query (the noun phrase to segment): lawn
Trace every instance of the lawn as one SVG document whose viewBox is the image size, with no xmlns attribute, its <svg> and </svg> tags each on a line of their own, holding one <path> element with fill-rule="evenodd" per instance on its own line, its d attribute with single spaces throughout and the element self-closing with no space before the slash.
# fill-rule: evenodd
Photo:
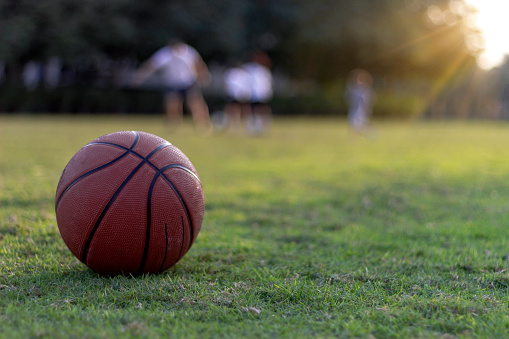
<svg viewBox="0 0 509 339">
<path fill-rule="evenodd" d="M 224 134 L 198 138 L 189 121 L 176 133 L 169 132 L 160 116 L 73 116 L 1 115 L 0 120 L 0 338 L 88 338 L 279 337 L 443 338 L 462 337 L 509 337 L 509 123 L 465 122 L 376 123 L 376 128 L 367 138 L 350 133 L 344 121 L 336 118 L 281 118 L 275 121 L 271 134 L 263 138 Z M 196 166 L 203 184 L 206 206 L 205 219 L 196 243 L 182 260 L 163 274 L 135 277 L 102 277 L 75 259 L 61 239 L 55 219 L 54 194 L 62 169 L 75 152 L 97 136 L 120 130 L 141 130 L 164 137 L 182 150 Z"/>
</svg>

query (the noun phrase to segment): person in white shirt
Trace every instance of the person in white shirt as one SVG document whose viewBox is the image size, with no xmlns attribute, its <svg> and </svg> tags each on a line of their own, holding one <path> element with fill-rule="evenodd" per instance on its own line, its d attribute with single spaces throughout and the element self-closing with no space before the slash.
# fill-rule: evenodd
<svg viewBox="0 0 509 339">
<path fill-rule="evenodd" d="M 249 74 L 251 93 L 250 101 L 252 113 L 251 117 L 246 121 L 246 127 L 251 134 L 259 134 L 270 129 L 272 121 L 272 112 L 269 103 L 273 96 L 273 92 L 271 68 L 271 61 L 268 55 L 260 50 L 251 55 L 251 62 L 245 64 L 243 67 Z"/>
<path fill-rule="evenodd" d="M 251 90 L 250 75 L 247 70 L 239 66 L 230 68 L 224 73 L 224 88 L 227 102 L 224 109 L 224 113 L 226 114 L 227 128 L 231 131 L 238 131 L 241 123 L 241 119 L 246 117 L 250 111 L 249 103 L 251 99 Z"/>
<path fill-rule="evenodd" d="M 159 71 L 164 83 L 165 91 L 164 103 L 166 114 L 171 126 L 175 128 L 181 124 L 182 120 L 184 99 L 191 112 L 195 123 L 200 133 L 207 134 L 211 131 L 211 127 L 208 107 L 203 97 L 200 86 L 204 84 L 210 80 L 210 74 L 205 63 L 197 51 L 192 47 L 179 40 L 171 40 L 169 44 L 160 49 L 139 68 L 135 75 L 135 83 L 140 84 L 147 80 L 154 72 Z"/>
</svg>

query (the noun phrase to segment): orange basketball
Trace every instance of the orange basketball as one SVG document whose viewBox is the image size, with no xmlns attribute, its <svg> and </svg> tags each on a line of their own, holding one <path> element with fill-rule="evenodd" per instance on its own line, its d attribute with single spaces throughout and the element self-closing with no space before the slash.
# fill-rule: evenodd
<svg viewBox="0 0 509 339">
<path fill-rule="evenodd" d="M 175 264 L 184 256 L 195 240 L 201 227 L 204 213 L 204 197 L 198 173 L 188 158 L 177 148 L 162 138 L 143 132 L 122 131 L 105 135 L 92 141 L 77 152 L 65 167 L 57 187 L 55 205 L 57 222 L 63 240 L 74 255 L 94 271 L 105 275 L 153 273 L 163 271 Z"/>
</svg>

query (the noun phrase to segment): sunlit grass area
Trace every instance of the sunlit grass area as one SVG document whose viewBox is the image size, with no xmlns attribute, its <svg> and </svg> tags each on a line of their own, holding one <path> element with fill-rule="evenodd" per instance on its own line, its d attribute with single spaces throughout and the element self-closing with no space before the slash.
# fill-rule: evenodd
<svg viewBox="0 0 509 339">
<path fill-rule="evenodd" d="M 351 133 L 343 120 L 336 118 L 277 118 L 270 134 L 262 138 L 219 133 L 207 138 L 197 136 L 189 120 L 177 133 L 171 133 L 160 116 L 6 116 L 0 117 L 0 338 L 33 337 L 304 337 L 507 337 L 509 333 L 509 177 L 509 123 L 474 122 L 376 123 L 366 137 Z M 206 214 L 202 229 L 192 249 L 177 265 L 162 274 L 137 277 L 101 277 L 76 260 L 60 238 L 53 208 L 55 190 L 62 169 L 73 154 L 89 141 L 101 135 L 120 130 L 143 130 L 163 137 L 181 149 L 197 167 L 205 190 Z"/>
</svg>

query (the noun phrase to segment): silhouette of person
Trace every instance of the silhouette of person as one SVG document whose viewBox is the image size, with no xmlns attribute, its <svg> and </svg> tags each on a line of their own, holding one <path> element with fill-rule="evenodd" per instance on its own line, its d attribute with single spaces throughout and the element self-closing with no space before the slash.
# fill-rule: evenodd
<svg viewBox="0 0 509 339">
<path fill-rule="evenodd" d="M 272 98 L 273 94 L 271 67 L 272 66 L 271 61 L 268 55 L 260 50 L 252 54 L 250 62 L 243 65 L 243 69 L 246 70 L 249 75 L 249 80 L 251 91 L 250 102 L 252 113 L 246 124 L 248 131 L 253 134 L 258 134 L 270 129 L 272 118 L 272 112 L 269 103 Z"/>
<path fill-rule="evenodd" d="M 140 84 L 147 80 L 154 72 L 159 71 L 165 86 L 164 104 L 166 115 L 172 128 L 177 128 L 182 123 L 183 109 L 184 101 L 192 114 L 196 127 L 201 134 L 207 134 L 211 132 L 211 127 L 208 107 L 203 97 L 200 86 L 204 84 L 210 80 L 210 74 L 205 63 L 197 51 L 192 47 L 177 39 L 171 39 L 168 44 L 157 51 L 135 72 L 135 83 Z"/>
<path fill-rule="evenodd" d="M 372 104 L 374 97 L 374 93 L 372 87 L 372 77 L 370 73 L 361 69 L 357 69 L 352 71 L 345 91 L 345 95 L 348 103 L 348 119 L 350 124 L 354 131 L 361 133 L 365 133 L 372 110 Z"/>
<path fill-rule="evenodd" d="M 224 75 L 224 88 L 227 102 L 224 109 L 224 112 L 226 116 L 227 126 L 230 131 L 238 131 L 240 127 L 242 119 L 248 115 L 251 109 L 250 108 L 249 103 L 251 99 L 251 90 L 250 75 L 242 66 L 228 68 Z"/>
</svg>

